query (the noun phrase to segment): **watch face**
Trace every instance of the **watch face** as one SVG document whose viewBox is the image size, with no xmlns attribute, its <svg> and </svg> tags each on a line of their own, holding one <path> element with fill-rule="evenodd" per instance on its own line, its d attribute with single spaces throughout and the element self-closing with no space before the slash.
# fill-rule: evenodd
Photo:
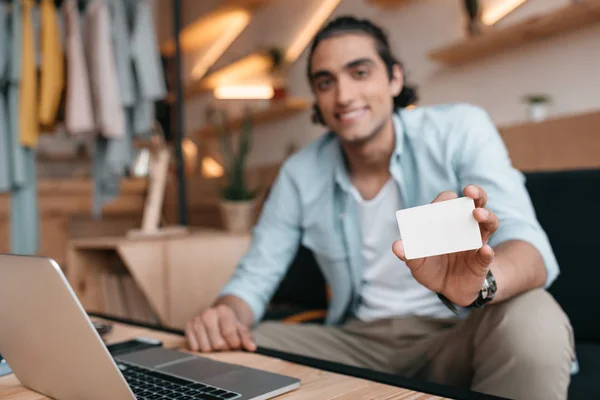
<svg viewBox="0 0 600 400">
<path fill-rule="evenodd" d="M 497 290 L 497 287 L 495 279 L 491 271 L 488 271 L 488 273 L 485 280 L 487 288 L 486 289 L 486 298 L 493 299 Z"/>
</svg>

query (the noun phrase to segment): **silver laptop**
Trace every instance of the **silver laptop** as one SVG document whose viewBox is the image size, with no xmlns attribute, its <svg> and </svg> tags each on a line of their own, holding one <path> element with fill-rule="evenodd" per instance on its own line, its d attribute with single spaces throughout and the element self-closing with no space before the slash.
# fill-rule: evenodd
<svg viewBox="0 0 600 400">
<path fill-rule="evenodd" d="M 173 399 L 268 399 L 300 387 L 298 379 L 217 361 L 187 353 L 157 347 L 112 357 L 94 327 L 57 264 L 51 259 L 39 257 L 6 255 L 0 255 L 0 352 L 23 385 L 47 396 L 61 400 L 86 399 L 90 400 Z"/>
</svg>

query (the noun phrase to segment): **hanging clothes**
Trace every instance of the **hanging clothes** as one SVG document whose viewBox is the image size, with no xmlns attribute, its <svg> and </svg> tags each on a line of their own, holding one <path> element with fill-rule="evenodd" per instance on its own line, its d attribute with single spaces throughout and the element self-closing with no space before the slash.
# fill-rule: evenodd
<svg viewBox="0 0 600 400">
<path fill-rule="evenodd" d="M 5 50 L 0 52 L 0 192 L 6 192 L 10 191 L 12 184 L 10 169 L 11 152 L 10 139 L 10 134 L 7 105 L 5 98 L 5 93 L 8 80 L 8 68 L 9 54 L 5 49 L 10 49 L 9 18 L 10 5 L 6 3 L 0 3 L 0 49 Z"/>
<path fill-rule="evenodd" d="M 80 14 L 78 9 L 77 0 L 65 0 L 63 7 L 66 35 L 67 81 L 65 107 L 65 128 L 67 132 L 73 135 L 90 134 L 95 131 L 95 125 L 92 105 L 90 84 L 87 66 L 83 47 Z"/>
<path fill-rule="evenodd" d="M 39 217 L 38 194 L 37 176 L 36 167 L 36 152 L 35 148 L 24 148 L 25 182 L 20 186 L 13 188 L 11 199 L 11 253 L 25 255 L 35 255 L 39 249 Z"/>
<path fill-rule="evenodd" d="M 103 6 L 108 7 L 112 37 L 112 47 L 119 90 L 118 94 L 124 118 L 124 135 L 120 137 L 98 136 L 96 143 L 96 155 L 94 165 L 94 199 L 93 214 L 99 216 L 103 206 L 118 195 L 121 180 L 131 165 L 135 157 L 135 151 L 132 144 L 133 136 L 150 135 L 154 121 L 154 102 L 166 98 L 166 87 L 157 44 L 150 4 L 149 0 L 104 0 L 101 5 L 99 0 L 93 0 L 88 9 L 96 5 L 95 13 L 104 15 L 106 8 L 98 9 Z"/>
<path fill-rule="evenodd" d="M 130 135 L 125 135 L 121 138 L 108 139 L 102 136 L 98 135 L 95 144 L 95 153 L 93 169 L 94 185 L 94 193 L 92 209 L 93 216 L 97 218 L 101 216 L 102 209 L 105 205 L 113 200 L 119 195 L 121 179 L 126 175 L 127 168 L 131 164 L 132 160 L 130 156 L 132 144 Z M 130 119 L 128 116 L 125 121 L 129 124 Z"/>
<path fill-rule="evenodd" d="M 32 15 L 35 4 L 34 0 L 22 0 L 22 16 L 21 69 L 20 101 L 19 110 L 20 144 L 27 147 L 33 147 L 37 146 L 39 135 L 38 104 L 38 84 L 36 62 L 36 46 L 34 29 Z"/>
<path fill-rule="evenodd" d="M 92 91 L 92 99 L 98 132 L 106 138 L 122 138 L 125 134 L 125 118 L 120 98 L 114 51 L 111 38 L 111 27 L 109 11 L 105 0 L 91 0 L 85 11 L 84 34 L 87 65 Z"/>
<path fill-rule="evenodd" d="M 64 61 L 60 33 L 54 0 L 41 0 L 40 4 L 41 26 L 41 52 L 43 68 L 41 70 L 39 120 L 41 125 L 50 129 L 54 126 L 64 86 Z"/>
<path fill-rule="evenodd" d="M 19 186 L 25 183 L 25 151 L 20 142 L 19 106 L 20 102 L 21 62 L 22 46 L 22 10 L 20 0 L 12 0 L 11 14 L 10 18 L 9 43 L 10 41 L 9 52 L 10 56 L 8 70 L 9 75 L 8 90 L 9 142 L 10 148 L 11 181 L 14 186 Z"/>
<path fill-rule="evenodd" d="M 130 27 L 129 18 L 131 1 L 115 0 L 106 0 L 109 7 L 112 37 L 111 36 L 115 57 L 116 68 L 119 84 L 121 104 L 123 108 L 126 120 L 125 125 L 125 141 L 112 144 L 111 149 L 113 163 L 117 157 L 123 164 L 123 168 L 127 168 L 135 157 L 135 150 L 132 144 L 133 133 L 132 128 L 132 121 L 133 115 L 129 109 L 135 106 L 137 97 L 135 79 L 132 66 L 132 53 L 130 35 L 131 28 Z"/>
<path fill-rule="evenodd" d="M 35 44 L 32 31 L 31 14 L 33 4 L 31 0 L 13 0 L 11 13 L 9 83 L 8 92 L 9 136 L 11 151 L 11 176 L 12 180 L 11 197 L 11 254 L 35 255 L 39 248 L 39 213 L 36 168 L 36 155 L 35 148 L 22 146 L 23 126 L 28 127 L 31 121 L 26 121 L 26 125 L 22 124 L 23 115 L 20 111 L 25 103 L 31 109 L 35 109 L 37 99 L 34 94 L 30 104 L 23 102 L 22 91 L 25 74 L 31 74 L 31 64 L 35 72 Z M 32 117 L 37 130 L 37 113 L 33 112 Z M 29 89 L 28 96 L 36 89 L 32 90 L 29 82 L 25 86 Z M 30 132 L 31 137 L 36 144 L 38 138 Z"/>
<path fill-rule="evenodd" d="M 121 105 L 125 107 L 129 107 L 134 106 L 136 99 L 136 91 L 132 65 L 131 30 L 128 15 L 130 11 L 129 6 L 130 3 L 123 0 L 106 0 L 110 11 L 111 33 L 111 38 L 114 51 L 116 68 L 119 85 Z"/>
<path fill-rule="evenodd" d="M 136 0 L 136 4 L 131 41 L 133 62 L 138 88 L 138 99 L 135 110 L 134 131 L 136 135 L 146 135 L 151 131 L 155 118 L 155 102 L 166 98 L 167 93 L 163 70 L 159 52 L 151 6 L 149 0 Z"/>
<path fill-rule="evenodd" d="M 112 32 L 113 27 L 110 14 L 109 3 L 105 0 L 91 0 L 85 11 L 85 23 L 86 55 L 87 65 L 90 76 L 95 117 L 97 122 L 98 134 L 95 144 L 95 153 L 93 170 L 94 182 L 93 215 L 99 218 L 103 206 L 118 196 L 121 178 L 125 175 L 131 157 L 131 138 L 127 131 L 127 123 L 125 110 L 122 104 L 119 85 L 119 75 L 117 68 L 122 62 L 117 63 L 117 54 L 113 45 Z M 121 40 L 127 40 L 126 36 Z"/>
</svg>

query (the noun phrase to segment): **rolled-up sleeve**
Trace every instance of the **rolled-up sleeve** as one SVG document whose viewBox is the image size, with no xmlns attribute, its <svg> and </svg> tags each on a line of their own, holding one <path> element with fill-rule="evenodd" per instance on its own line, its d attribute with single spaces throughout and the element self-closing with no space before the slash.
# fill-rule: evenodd
<svg viewBox="0 0 600 400">
<path fill-rule="evenodd" d="M 258 222 L 254 229 L 251 246 L 240 262 L 234 274 L 228 283 L 221 291 L 221 295 L 233 295 L 242 299 L 249 305 L 253 312 L 255 324 L 261 319 L 270 300 L 288 268 L 299 247 L 301 235 L 301 204 L 298 189 L 292 178 L 288 168 L 286 164 L 281 169 L 268 197 Z"/>
<path fill-rule="evenodd" d="M 549 287 L 559 274 L 559 267 L 547 236 L 536 217 L 534 208 L 525 186 L 525 179 L 522 173 L 513 167 L 506 148 L 497 130 L 486 112 L 476 106 L 466 106 L 461 110 L 460 121 L 454 126 L 458 128 L 453 136 L 455 152 L 454 165 L 462 188 L 470 183 L 480 185 L 488 194 L 487 207 L 497 215 L 500 222 L 498 230 L 493 234 L 489 241 L 490 246 L 494 247 L 509 240 L 521 240 L 529 243 L 539 251 L 543 259 L 547 274 L 545 288 Z"/>
</svg>

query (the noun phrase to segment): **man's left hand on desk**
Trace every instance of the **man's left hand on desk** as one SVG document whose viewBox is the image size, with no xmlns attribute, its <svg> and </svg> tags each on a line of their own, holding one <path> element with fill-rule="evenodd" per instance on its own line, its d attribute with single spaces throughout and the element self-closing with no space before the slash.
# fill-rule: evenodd
<svg viewBox="0 0 600 400">
<path fill-rule="evenodd" d="M 492 234 L 498 229 L 499 221 L 496 215 L 491 211 L 485 208 L 487 201 L 487 194 L 480 186 L 470 185 L 463 190 L 464 195 L 473 199 L 475 204 L 473 215 L 479 224 L 482 238 L 482 247 L 478 249 L 408 260 L 406 258 L 403 245 L 401 239 L 393 244 L 393 250 L 396 256 L 407 264 L 417 281 L 434 292 L 442 294 L 453 303 L 460 306 L 469 306 L 476 300 L 494 258 L 494 251 L 487 243 Z M 432 203 L 441 202 L 458 198 L 457 194 L 453 192 L 441 192 Z"/>
</svg>

